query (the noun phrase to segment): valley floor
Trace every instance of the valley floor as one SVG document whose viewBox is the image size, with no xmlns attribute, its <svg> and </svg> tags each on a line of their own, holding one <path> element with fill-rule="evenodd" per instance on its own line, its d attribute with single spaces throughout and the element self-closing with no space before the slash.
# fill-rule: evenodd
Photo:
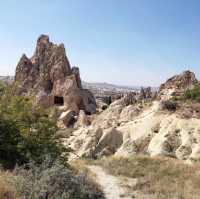
<svg viewBox="0 0 200 199">
<path fill-rule="evenodd" d="M 96 181 L 98 182 L 105 194 L 106 199 L 130 199 L 135 198 L 135 197 L 134 193 L 131 193 L 130 190 L 130 186 L 135 186 L 136 184 L 136 179 L 126 178 L 120 179 L 120 178 L 109 174 L 105 172 L 103 168 L 99 166 L 88 166 L 89 170 L 96 176 Z"/>
<path fill-rule="evenodd" d="M 200 191 L 199 187 L 200 185 L 200 164 L 190 165 L 186 164 L 181 161 L 173 159 L 167 158 L 158 157 L 152 158 L 145 156 L 136 156 L 131 158 L 117 157 L 113 157 L 105 158 L 94 161 L 87 161 L 87 167 L 92 174 L 95 180 L 100 186 L 105 195 L 106 199 L 175 199 L 199 199 Z"/>
</svg>

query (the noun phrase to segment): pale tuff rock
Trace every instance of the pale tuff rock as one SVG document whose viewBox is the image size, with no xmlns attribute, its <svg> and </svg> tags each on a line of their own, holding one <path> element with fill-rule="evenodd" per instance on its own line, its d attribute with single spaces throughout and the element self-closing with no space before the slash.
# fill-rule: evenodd
<svg viewBox="0 0 200 199">
<path fill-rule="evenodd" d="M 35 52 L 32 58 L 30 59 L 23 55 L 18 64 L 16 69 L 15 82 L 17 82 L 19 86 L 18 90 L 18 94 L 25 95 L 36 95 L 36 104 L 41 105 L 45 107 L 49 107 L 55 105 L 62 106 L 66 106 L 68 110 L 76 111 L 77 115 L 80 109 L 84 110 L 86 113 L 91 114 L 95 113 L 96 109 L 96 103 L 94 98 L 91 92 L 82 88 L 80 75 L 79 73 L 79 69 L 76 67 L 71 68 L 69 61 L 66 55 L 64 46 L 63 44 L 57 45 L 49 41 L 49 37 L 45 35 L 41 35 L 38 39 Z"/>
<path fill-rule="evenodd" d="M 72 133 L 72 135 L 68 140 L 68 138 L 63 140 L 64 144 L 67 146 L 71 147 L 77 156 L 78 157 L 85 156 L 83 157 L 88 157 L 92 158 L 100 156 L 105 156 L 109 155 L 114 154 L 121 145 L 123 142 L 123 137 L 121 133 L 114 128 L 107 129 L 104 131 L 99 127 L 87 127 L 83 128 L 80 128 Z M 74 154 L 71 154 L 73 155 L 69 158 L 74 158 Z"/>
<path fill-rule="evenodd" d="M 75 125 L 75 128 L 84 127 L 91 125 L 90 124 L 90 120 L 83 110 L 80 110 L 79 113 L 77 121 Z"/>
<path fill-rule="evenodd" d="M 123 137 L 121 133 L 114 128 L 110 128 L 110 129 L 105 130 L 102 135 L 98 143 L 95 148 L 95 155 L 103 156 L 110 155 L 114 154 L 119 147 L 120 147 L 123 142 Z"/>
<path fill-rule="evenodd" d="M 162 126 L 159 133 L 154 137 L 153 138 L 150 143 L 148 149 L 150 154 L 153 155 L 168 155 L 177 157 L 177 158 L 186 160 L 187 159 L 191 160 L 194 159 L 194 155 L 195 153 L 195 158 L 199 157 L 199 151 L 197 150 L 200 143 L 199 136 L 200 127 L 198 119 L 194 119 L 192 118 L 188 120 L 182 119 L 177 118 L 174 114 L 165 120 L 164 119 L 160 125 L 161 126 Z"/>
<path fill-rule="evenodd" d="M 70 125 L 73 125 L 75 121 L 75 112 L 71 110 L 67 110 L 69 111 L 63 112 L 62 113 L 59 118 L 58 121 L 58 125 L 61 129 L 62 128 L 70 127 Z"/>
<path fill-rule="evenodd" d="M 99 141 L 103 134 L 103 132 L 101 128 L 89 127 L 85 127 L 87 128 L 79 128 L 78 130 L 74 131 L 70 137 L 71 138 L 64 139 L 63 142 L 66 146 L 71 148 L 74 152 L 69 159 L 71 159 L 83 156 L 89 157 L 93 157 L 95 156 L 94 153 L 96 147 Z"/>
<path fill-rule="evenodd" d="M 107 103 L 103 102 L 103 100 L 96 99 L 98 100 L 96 100 L 97 106 L 98 113 L 99 112 L 101 112 L 107 109 L 109 106 Z"/>
<path fill-rule="evenodd" d="M 180 110 L 172 112 L 167 110 L 160 109 L 160 101 L 154 101 L 151 106 L 141 108 L 137 103 L 125 103 L 130 101 L 123 98 L 114 102 L 104 111 L 98 115 L 95 116 L 90 126 L 80 128 L 73 132 L 73 138 L 64 140 L 67 143 L 72 143 L 71 148 L 81 156 L 92 157 L 105 156 L 113 154 L 119 156 L 130 156 L 138 154 L 147 154 L 151 156 L 155 156 L 159 155 L 164 156 L 168 156 L 188 161 L 200 161 L 200 119 L 194 117 L 194 113 L 191 117 L 185 118 L 180 116 Z M 188 85 L 193 86 L 191 85 L 197 81 L 193 78 L 187 85 L 178 75 L 179 83 L 174 83 L 178 85 L 177 88 L 188 88 Z M 169 81 L 166 88 L 170 85 Z M 183 75 L 184 79 L 185 81 L 185 75 Z"/>
<path fill-rule="evenodd" d="M 120 121 L 123 122 L 123 121 L 125 122 L 130 121 L 138 115 L 140 115 L 138 114 L 142 111 L 141 110 L 139 107 L 131 105 L 128 105 L 130 106 L 126 106 L 125 109 L 124 107 L 120 114 Z"/>
</svg>

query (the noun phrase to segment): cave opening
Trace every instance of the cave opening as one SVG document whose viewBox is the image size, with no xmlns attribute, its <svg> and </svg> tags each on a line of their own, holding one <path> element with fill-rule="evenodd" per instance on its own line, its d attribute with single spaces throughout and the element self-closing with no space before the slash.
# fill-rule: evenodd
<svg viewBox="0 0 200 199">
<path fill-rule="evenodd" d="M 63 106 L 64 104 L 64 97 L 60 96 L 54 96 L 54 104 L 58 106 Z"/>
</svg>

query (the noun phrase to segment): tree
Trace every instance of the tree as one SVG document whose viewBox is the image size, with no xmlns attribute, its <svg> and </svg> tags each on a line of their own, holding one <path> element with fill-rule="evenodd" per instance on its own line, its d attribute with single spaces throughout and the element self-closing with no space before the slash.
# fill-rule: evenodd
<svg viewBox="0 0 200 199">
<path fill-rule="evenodd" d="M 57 126 L 55 121 L 48 117 L 48 112 L 39 107 L 34 107 L 31 98 L 20 96 L 15 95 L 13 89 L 16 87 L 12 86 L 7 86 L 9 87 L 3 89 L 0 95 L 0 162 L 4 167 L 11 166 L 15 166 L 15 164 L 23 164 L 28 162 L 32 160 L 39 164 L 40 164 L 45 156 L 49 155 L 53 158 L 62 158 L 65 162 L 65 157 L 62 156 L 66 151 L 64 147 L 56 137 Z"/>
</svg>

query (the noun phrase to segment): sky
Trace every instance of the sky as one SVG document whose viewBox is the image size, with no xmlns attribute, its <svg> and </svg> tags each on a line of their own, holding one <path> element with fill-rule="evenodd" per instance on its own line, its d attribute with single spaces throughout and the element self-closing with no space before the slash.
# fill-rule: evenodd
<svg viewBox="0 0 200 199">
<path fill-rule="evenodd" d="M 14 75 L 16 66 L 22 54 L 25 53 L 30 57 L 32 56 L 35 48 L 37 38 L 42 34 L 48 34 L 52 42 L 57 43 L 64 43 L 67 55 L 72 66 L 79 66 L 82 79 L 89 82 L 103 82 L 133 86 L 157 86 L 171 76 L 188 69 L 196 73 L 197 77 L 200 78 L 200 0 L 55 0 L 2 0 L 0 3 L 0 75 Z"/>
</svg>

